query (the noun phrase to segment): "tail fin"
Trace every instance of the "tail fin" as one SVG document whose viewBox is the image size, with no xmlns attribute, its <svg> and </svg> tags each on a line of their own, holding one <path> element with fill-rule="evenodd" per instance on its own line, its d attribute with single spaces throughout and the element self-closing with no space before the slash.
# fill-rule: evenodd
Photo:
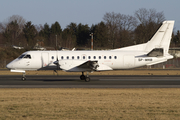
<svg viewBox="0 0 180 120">
<path fill-rule="evenodd" d="M 174 25 L 174 21 L 164 21 L 162 25 L 155 34 L 150 41 L 148 41 L 146 46 L 145 49 L 146 52 L 149 52 L 156 48 L 162 48 L 163 50 L 164 55 L 167 55 L 168 53 L 170 42 L 173 29 Z"/>
</svg>

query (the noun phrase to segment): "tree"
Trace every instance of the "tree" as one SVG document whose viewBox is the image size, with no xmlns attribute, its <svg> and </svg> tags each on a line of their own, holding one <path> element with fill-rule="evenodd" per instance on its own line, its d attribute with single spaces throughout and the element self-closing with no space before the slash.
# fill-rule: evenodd
<svg viewBox="0 0 180 120">
<path fill-rule="evenodd" d="M 72 48 L 74 48 L 76 45 L 76 36 L 74 35 L 73 34 L 72 30 L 68 28 L 67 28 L 63 30 L 62 39 L 63 39 L 62 43 L 63 47 Z"/>
<path fill-rule="evenodd" d="M 60 24 L 56 21 L 55 23 L 51 25 L 51 34 L 60 34 L 62 31 Z"/>
<path fill-rule="evenodd" d="M 43 34 L 46 39 L 49 40 L 50 34 L 51 33 L 49 25 L 46 23 L 44 25 Z"/>
<path fill-rule="evenodd" d="M 77 44 L 76 45 L 77 41 L 76 43 L 77 38 L 77 34 L 78 36 L 77 31 L 77 24 L 72 22 L 63 30 L 62 35 L 62 39 L 61 43 L 63 47 L 72 48 L 74 48 Z"/>
<path fill-rule="evenodd" d="M 82 25 L 81 22 L 77 27 L 77 36 L 76 34 L 77 40 L 77 45 L 80 46 L 86 46 L 88 42 L 89 37 L 90 39 L 89 33 L 90 35 L 90 29 L 86 23 L 86 25 Z"/>
<path fill-rule="evenodd" d="M 50 45 L 50 35 L 51 31 L 49 26 L 46 22 L 39 32 L 39 38 L 43 39 L 46 45 Z"/>
<path fill-rule="evenodd" d="M 56 45 L 57 43 L 57 45 L 60 44 L 62 30 L 60 24 L 56 21 L 55 23 L 51 25 L 50 32 L 50 37 L 49 42 L 50 44 L 49 45 L 57 47 Z"/>
<path fill-rule="evenodd" d="M 156 10 L 154 9 L 149 9 L 149 10 L 145 8 L 140 8 L 139 10 L 135 11 L 135 16 L 137 19 L 138 20 L 139 24 L 146 25 L 150 23 L 160 24 L 161 23 L 165 20 L 164 13 L 162 12 L 156 12 Z"/>
<path fill-rule="evenodd" d="M 5 38 L 6 42 L 6 43 L 10 43 L 12 45 L 19 44 L 20 40 L 21 36 L 22 38 L 24 23 L 25 23 L 25 19 L 22 19 L 24 18 L 18 15 L 14 15 L 10 17 L 5 21 L 6 22 L 0 24 L 0 31 L 4 33 L 3 34 L 6 39 Z"/>
<path fill-rule="evenodd" d="M 176 34 L 177 35 L 173 35 L 172 40 L 172 41 L 176 47 L 179 47 L 180 45 L 180 31 L 178 30 Z"/>
<path fill-rule="evenodd" d="M 32 25 L 31 21 L 28 21 L 25 25 L 23 31 L 28 44 L 34 46 L 36 42 L 36 40 L 34 39 L 38 33 L 34 25 Z"/>
<path fill-rule="evenodd" d="M 71 47 L 73 47 L 74 48 L 77 44 L 77 24 L 72 22 L 67 26 L 67 31 L 69 32 L 67 32 L 70 37 L 71 41 L 70 42 Z M 66 31 L 66 30 L 65 29 L 65 31 Z"/>
<path fill-rule="evenodd" d="M 165 19 L 163 12 L 156 12 L 156 10 L 154 9 L 150 9 L 148 10 L 144 8 L 142 8 L 138 10 L 135 13 L 135 17 L 136 17 L 138 21 L 138 25 L 134 32 L 135 36 L 134 34 L 134 41 L 136 41 L 136 43 L 142 43 L 146 42 L 151 39 L 151 38 L 155 33 Z"/>
<path fill-rule="evenodd" d="M 77 35 L 77 24 L 72 22 L 66 27 L 70 30 L 70 31 L 72 35 Z"/>
<path fill-rule="evenodd" d="M 104 22 L 102 20 L 101 22 L 94 26 L 95 25 L 92 25 L 91 30 L 92 34 L 93 32 L 94 37 L 92 38 L 94 38 L 93 43 L 94 41 L 94 48 L 105 48 L 106 47 L 107 49 L 109 44 L 108 39 L 108 29 Z M 110 46 L 109 47 L 110 49 Z"/>
<path fill-rule="evenodd" d="M 109 33 L 109 39 L 110 43 L 112 46 L 111 48 L 121 47 L 123 46 L 122 43 L 125 44 L 125 43 L 129 43 L 130 37 L 127 36 L 130 36 L 131 32 L 135 29 L 137 21 L 135 20 L 137 19 L 132 16 L 126 15 L 118 13 L 117 13 L 111 12 L 113 13 L 106 13 L 103 18 L 105 22 L 105 23 L 109 30 L 108 35 Z M 124 34 L 125 32 L 126 34 L 126 35 Z"/>
<path fill-rule="evenodd" d="M 118 14 L 113 12 L 111 13 L 106 13 L 103 18 L 103 19 L 105 22 L 105 23 L 107 26 L 109 30 L 108 33 L 109 38 L 108 38 L 110 42 L 110 44 L 113 46 L 110 48 L 115 48 L 116 38 L 118 30 L 118 21 L 117 16 Z"/>
</svg>

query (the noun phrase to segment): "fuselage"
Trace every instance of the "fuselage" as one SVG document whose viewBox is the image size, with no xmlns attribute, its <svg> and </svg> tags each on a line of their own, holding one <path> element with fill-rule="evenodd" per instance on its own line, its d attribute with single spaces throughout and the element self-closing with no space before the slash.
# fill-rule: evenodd
<svg viewBox="0 0 180 120">
<path fill-rule="evenodd" d="M 109 68 L 104 67 L 100 69 L 97 69 L 97 71 L 113 70 L 124 69 L 128 69 L 143 66 L 157 61 L 164 60 L 168 60 L 164 57 L 158 57 L 160 58 L 154 57 L 150 57 L 146 56 L 147 52 L 133 51 L 111 51 L 104 50 L 106 51 L 29 51 L 24 53 L 19 57 L 17 58 L 7 65 L 7 68 L 14 70 L 56 70 L 58 66 L 54 63 L 58 61 L 60 64 L 65 61 L 67 62 L 62 64 L 67 64 L 68 68 L 69 67 L 71 66 L 76 67 L 77 62 L 80 61 L 98 61 L 98 65 L 101 66 L 106 66 Z M 82 71 L 84 70 L 80 70 L 78 71 Z"/>
</svg>

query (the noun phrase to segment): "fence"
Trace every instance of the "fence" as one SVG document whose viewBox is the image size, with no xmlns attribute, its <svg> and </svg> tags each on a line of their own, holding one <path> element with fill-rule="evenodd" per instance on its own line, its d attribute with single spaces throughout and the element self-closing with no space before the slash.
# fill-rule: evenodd
<svg viewBox="0 0 180 120">
<path fill-rule="evenodd" d="M 180 58 L 175 58 L 170 60 L 169 60 L 163 63 L 158 64 L 150 66 L 144 66 L 140 68 L 147 69 L 153 68 L 156 69 L 180 69 Z M 6 68 L 6 65 L 12 61 L 13 60 L 0 60 L 0 68 L 3 69 L 1 68 Z"/>
</svg>

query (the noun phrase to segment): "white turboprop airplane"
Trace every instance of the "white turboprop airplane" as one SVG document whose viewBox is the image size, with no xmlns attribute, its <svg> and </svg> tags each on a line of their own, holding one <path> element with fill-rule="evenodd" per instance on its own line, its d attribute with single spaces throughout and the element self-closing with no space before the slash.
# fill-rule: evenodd
<svg viewBox="0 0 180 120">
<path fill-rule="evenodd" d="M 25 73 L 26 70 L 61 70 L 69 72 L 82 72 L 82 75 L 80 77 L 81 80 L 85 80 L 86 82 L 90 81 L 88 74 L 88 72 L 101 71 L 106 71 L 124 69 L 129 69 L 143 66 L 147 65 L 152 65 L 164 62 L 168 60 L 173 58 L 173 56 L 168 53 L 171 37 L 174 25 L 174 21 L 164 21 L 162 25 L 152 38 L 151 40 L 146 43 L 122 48 L 118 49 L 99 51 L 28 51 L 24 53 L 19 57 L 14 60 L 7 65 L 6 67 L 12 71 L 10 72 L 22 72 L 23 74 L 22 80 L 26 80 Z M 87 72 L 86 76 L 85 77 L 84 72 Z"/>
</svg>

